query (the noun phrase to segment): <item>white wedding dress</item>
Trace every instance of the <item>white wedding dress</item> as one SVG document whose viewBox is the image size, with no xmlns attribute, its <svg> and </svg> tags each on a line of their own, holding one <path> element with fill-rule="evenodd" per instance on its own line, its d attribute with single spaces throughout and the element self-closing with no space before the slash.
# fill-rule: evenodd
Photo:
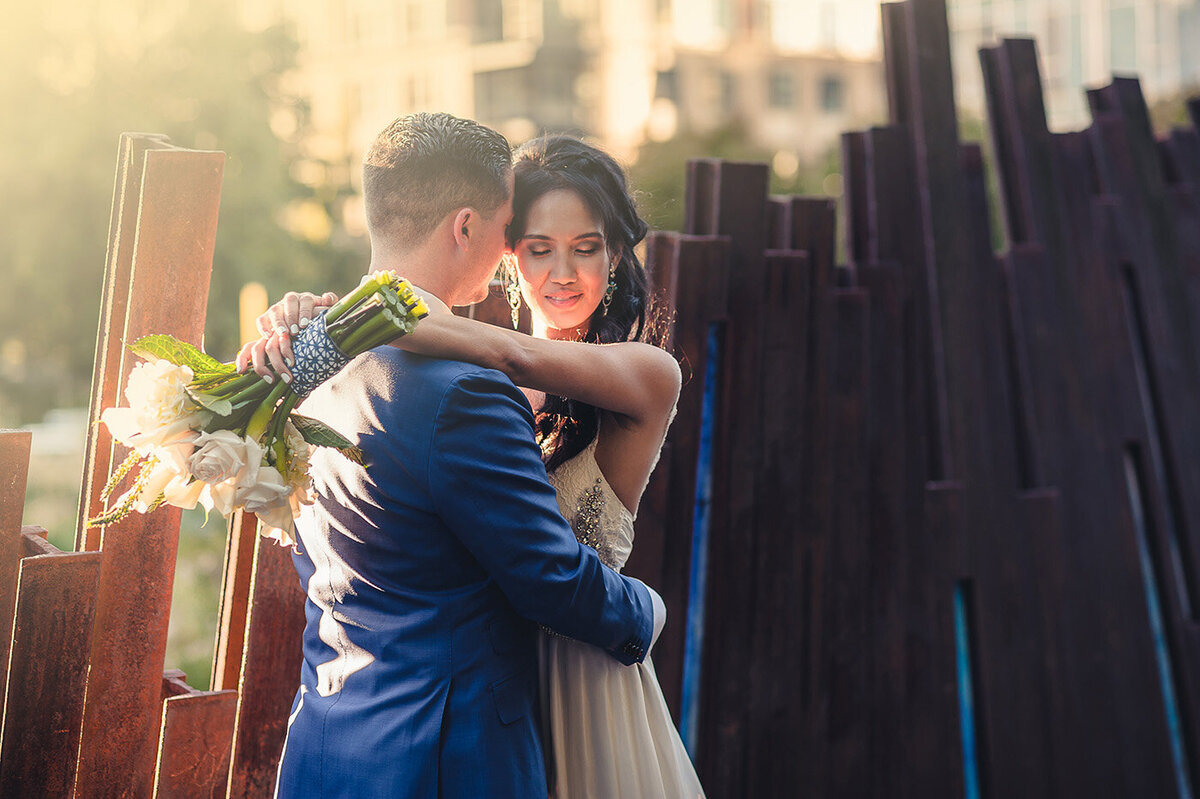
<svg viewBox="0 0 1200 799">
<path fill-rule="evenodd" d="M 694 769 L 673 723 L 649 656 L 641 664 L 625 667 L 599 648 L 542 631 L 539 650 L 543 726 L 547 734 L 546 753 L 550 793 L 553 799 L 692 799 L 705 796 Z M 578 540 L 596 549 L 604 563 L 619 571 L 632 551 L 634 516 L 615 495 L 595 460 L 596 439 L 584 450 L 550 474 L 562 514 L 569 520 Z"/>
</svg>

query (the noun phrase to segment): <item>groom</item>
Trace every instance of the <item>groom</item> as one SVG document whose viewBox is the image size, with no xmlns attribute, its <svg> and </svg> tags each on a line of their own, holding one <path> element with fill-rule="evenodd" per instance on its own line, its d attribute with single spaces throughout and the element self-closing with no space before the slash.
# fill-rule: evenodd
<svg viewBox="0 0 1200 799">
<path fill-rule="evenodd" d="M 531 409 L 522 393 L 501 373 L 463 363 L 423 358 L 389 346 L 361 356 L 310 395 L 302 409 L 355 441 L 369 459 L 366 469 L 325 448 L 316 449 L 311 464 L 316 502 L 299 522 L 295 565 L 308 594 L 301 684 L 292 708 L 277 783 L 277 797 L 522 797 L 545 797 L 548 791 L 537 724 L 537 623 L 605 649 L 626 665 L 642 659 L 663 619 L 661 600 L 640 583 L 603 567 L 594 551 L 577 542 L 559 510 L 533 437 Z M 511 220 L 513 179 L 508 143 L 489 128 L 444 114 L 419 114 L 397 120 L 377 138 L 364 161 L 363 190 L 372 248 L 371 270 L 392 269 L 450 307 L 483 299 L 505 245 L 505 228 Z"/>
</svg>

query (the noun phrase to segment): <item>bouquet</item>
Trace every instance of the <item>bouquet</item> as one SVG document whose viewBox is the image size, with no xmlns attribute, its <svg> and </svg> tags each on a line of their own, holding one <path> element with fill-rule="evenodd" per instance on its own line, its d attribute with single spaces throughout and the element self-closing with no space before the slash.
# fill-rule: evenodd
<svg viewBox="0 0 1200 799">
<path fill-rule="evenodd" d="M 134 342 L 129 348 L 144 360 L 132 369 L 124 392 L 129 407 L 106 408 L 100 417 L 115 439 L 133 450 L 111 476 L 101 494 L 103 502 L 132 474 L 132 486 L 100 515 L 87 521 L 90 527 L 111 524 L 133 512 L 148 513 L 165 503 L 190 510 L 198 504 L 227 516 L 239 508 L 256 514 L 269 536 L 288 546 L 294 544 L 293 521 L 303 505 L 311 503 L 308 467 L 308 445 L 333 447 L 352 460 L 363 465 L 362 451 L 330 427 L 293 411 L 297 403 L 355 356 L 411 332 L 429 309 L 408 283 L 389 271 L 365 276 L 359 286 L 318 317 L 292 342 L 296 361 L 293 381 L 269 383 L 253 372 L 239 374 L 233 364 L 219 362 L 197 348 L 167 335 L 149 335 Z"/>
</svg>

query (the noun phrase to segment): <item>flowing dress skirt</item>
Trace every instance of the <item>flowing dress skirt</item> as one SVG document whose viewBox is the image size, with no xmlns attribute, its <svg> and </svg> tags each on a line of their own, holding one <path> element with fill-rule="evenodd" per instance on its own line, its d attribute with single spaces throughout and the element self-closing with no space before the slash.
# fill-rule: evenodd
<svg viewBox="0 0 1200 799">
<path fill-rule="evenodd" d="M 705 795 L 672 720 L 649 657 L 643 663 L 625 667 L 600 649 L 573 640 L 541 632 L 539 645 L 543 722 L 547 735 L 546 756 L 551 797 L 558 799 L 694 799 Z"/>
</svg>

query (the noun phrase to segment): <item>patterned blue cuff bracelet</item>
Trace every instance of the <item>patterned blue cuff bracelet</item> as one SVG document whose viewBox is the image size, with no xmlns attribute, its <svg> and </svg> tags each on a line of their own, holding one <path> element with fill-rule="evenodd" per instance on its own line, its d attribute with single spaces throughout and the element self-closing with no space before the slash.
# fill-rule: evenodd
<svg viewBox="0 0 1200 799">
<path fill-rule="evenodd" d="M 349 362 L 350 358 L 343 353 L 327 334 L 324 311 L 306 327 L 292 343 L 295 365 L 292 369 L 293 380 L 291 386 L 294 392 L 302 399 L 312 392 L 315 388 L 338 372 Z"/>
</svg>

